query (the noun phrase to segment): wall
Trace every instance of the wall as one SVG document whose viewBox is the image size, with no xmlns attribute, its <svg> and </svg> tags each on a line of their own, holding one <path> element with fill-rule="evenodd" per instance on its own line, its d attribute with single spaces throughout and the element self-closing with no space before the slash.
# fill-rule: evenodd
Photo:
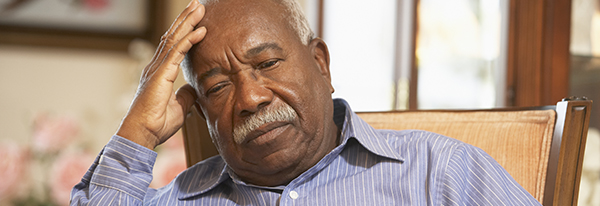
<svg viewBox="0 0 600 206">
<path fill-rule="evenodd" d="M 42 48 L 7 46 L 0 46 L 0 92 L 2 100 L 0 104 L 0 126 L 0 139 L 13 139 L 23 143 L 29 140 L 32 134 L 33 121 L 37 114 L 47 113 L 52 116 L 69 115 L 81 121 L 83 132 L 82 138 L 92 139 L 96 142 L 106 141 L 115 131 L 127 107 L 127 102 L 134 93 L 134 89 L 130 85 L 137 65 L 135 60 L 131 58 L 125 53 L 82 50 L 68 50 L 52 48 Z"/>
</svg>

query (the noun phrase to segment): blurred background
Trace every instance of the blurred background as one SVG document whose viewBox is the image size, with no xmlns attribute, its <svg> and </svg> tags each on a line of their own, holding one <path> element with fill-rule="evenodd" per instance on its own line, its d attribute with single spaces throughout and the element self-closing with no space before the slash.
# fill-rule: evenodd
<svg viewBox="0 0 600 206">
<path fill-rule="evenodd" d="M 349 0 L 297 0 L 303 7 L 314 31 L 327 42 L 330 50 L 333 83 L 336 90 L 334 97 L 347 99 L 355 111 L 375 111 L 420 109 L 492 108 L 496 107 L 553 105 L 567 96 L 585 96 L 600 104 L 600 0 L 385 0 L 371 1 Z M 67 205 L 71 187 L 76 184 L 117 128 L 134 95 L 141 72 L 152 56 L 159 38 L 183 8 L 188 4 L 188 0 L 0 0 L 0 205 Z M 592 112 L 579 199 L 579 205 L 600 205 L 600 133 L 600 111 L 596 104 Z M 164 186 L 177 174 L 186 168 L 180 133 L 156 149 L 158 155 L 152 187 Z M 175 85 L 184 85 L 183 78 L 179 78 Z"/>
</svg>

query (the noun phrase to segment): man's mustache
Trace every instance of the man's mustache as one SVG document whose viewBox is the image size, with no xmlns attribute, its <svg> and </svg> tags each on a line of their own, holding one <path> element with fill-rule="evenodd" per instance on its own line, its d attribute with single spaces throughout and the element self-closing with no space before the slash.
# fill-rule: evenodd
<svg viewBox="0 0 600 206">
<path fill-rule="evenodd" d="M 286 103 L 282 103 L 277 106 L 268 106 L 260 110 L 256 113 L 250 116 L 245 120 L 243 124 L 235 126 L 233 133 L 234 140 L 237 144 L 241 144 L 249 133 L 254 130 L 265 124 L 273 122 L 289 122 L 293 121 L 297 116 L 297 114 L 293 108 Z"/>
</svg>

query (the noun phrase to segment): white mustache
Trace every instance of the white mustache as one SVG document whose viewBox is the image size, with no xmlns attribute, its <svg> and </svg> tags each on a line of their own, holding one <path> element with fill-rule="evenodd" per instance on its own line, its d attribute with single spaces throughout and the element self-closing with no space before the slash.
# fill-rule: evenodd
<svg viewBox="0 0 600 206">
<path fill-rule="evenodd" d="M 287 104 L 284 103 L 279 106 L 271 107 L 266 107 L 258 112 L 250 116 L 245 120 L 243 124 L 235 126 L 233 133 L 234 140 L 237 144 L 241 144 L 244 140 L 247 135 L 252 131 L 265 124 L 278 121 L 285 122 L 290 122 L 294 120 L 297 116 L 297 114 L 293 108 Z"/>
</svg>

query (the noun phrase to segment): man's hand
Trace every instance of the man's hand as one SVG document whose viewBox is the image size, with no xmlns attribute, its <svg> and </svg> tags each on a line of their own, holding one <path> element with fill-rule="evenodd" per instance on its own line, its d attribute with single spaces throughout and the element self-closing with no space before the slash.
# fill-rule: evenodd
<svg viewBox="0 0 600 206">
<path fill-rule="evenodd" d="M 191 47 L 203 39 L 206 33 L 206 27 L 194 29 L 203 17 L 205 12 L 204 6 L 193 0 L 186 9 L 179 15 L 170 28 L 162 37 L 158 48 L 151 61 L 143 71 L 137 93 L 130 107 L 117 132 L 118 135 L 151 149 L 164 142 L 178 130 L 182 125 L 189 108 L 194 104 L 197 97 L 193 88 L 187 84 L 179 89 L 175 95 L 173 84 L 178 74 L 180 64 Z"/>
</svg>

